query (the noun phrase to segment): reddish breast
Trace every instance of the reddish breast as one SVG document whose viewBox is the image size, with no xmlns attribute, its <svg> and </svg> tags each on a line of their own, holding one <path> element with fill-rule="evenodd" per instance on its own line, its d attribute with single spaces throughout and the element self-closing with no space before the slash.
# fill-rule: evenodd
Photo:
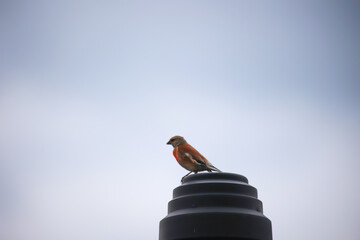
<svg viewBox="0 0 360 240">
<path fill-rule="evenodd" d="M 178 160 L 177 153 L 177 151 L 178 147 L 176 147 L 175 149 L 174 147 L 173 154 L 176 159 L 177 160 Z"/>
</svg>

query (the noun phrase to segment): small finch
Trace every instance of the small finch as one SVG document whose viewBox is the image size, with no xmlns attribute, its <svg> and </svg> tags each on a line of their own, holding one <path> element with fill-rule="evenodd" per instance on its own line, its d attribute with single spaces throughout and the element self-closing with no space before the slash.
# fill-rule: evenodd
<svg viewBox="0 0 360 240">
<path fill-rule="evenodd" d="M 183 137 L 179 136 L 173 136 L 166 144 L 170 144 L 174 147 L 173 154 L 178 163 L 184 168 L 191 171 L 183 177 L 182 176 L 181 182 L 183 182 L 184 178 L 193 172 L 196 174 L 201 171 L 209 171 L 207 172 L 215 171 L 222 172 L 214 166 L 202 155 L 194 148 L 189 144 L 187 142 Z"/>
</svg>

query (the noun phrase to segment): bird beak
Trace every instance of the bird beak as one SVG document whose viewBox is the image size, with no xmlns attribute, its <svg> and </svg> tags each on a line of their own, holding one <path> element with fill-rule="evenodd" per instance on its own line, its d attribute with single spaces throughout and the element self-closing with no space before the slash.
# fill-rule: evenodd
<svg viewBox="0 0 360 240">
<path fill-rule="evenodd" d="M 170 140 L 165 144 L 171 144 Z"/>
</svg>

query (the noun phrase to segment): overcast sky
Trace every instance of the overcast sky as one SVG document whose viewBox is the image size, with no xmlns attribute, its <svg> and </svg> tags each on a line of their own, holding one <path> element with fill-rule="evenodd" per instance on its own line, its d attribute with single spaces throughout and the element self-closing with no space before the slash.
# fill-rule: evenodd
<svg viewBox="0 0 360 240">
<path fill-rule="evenodd" d="M 158 239 L 159 222 L 167 213 L 167 203 L 172 197 L 172 190 L 180 184 L 180 178 L 188 172 L 181 168 L 172 156 L 172 147 L 165 144 L 172 135 L 182 135 L 220 170 L 244 175 L 257 190 L 264 206 L 264 214 L 272 220 L 274 240 L 328 239 L 360 239 L 360 93 L 360 1 L 155 1 L 13 1 L 1 0 L 0 7 L 0 240 L 67 240 Z"/>
</svg>

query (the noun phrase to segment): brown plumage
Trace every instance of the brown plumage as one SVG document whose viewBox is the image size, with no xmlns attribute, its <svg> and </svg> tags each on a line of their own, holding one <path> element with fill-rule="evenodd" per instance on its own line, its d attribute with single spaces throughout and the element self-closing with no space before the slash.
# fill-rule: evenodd
<svg viewBox="0 0 360 240">
<path fill-rule="evenodd" d="M 213 171 L 217 171 L 222 172 L 214 166 L 201 154 L 194 148 L 189 144 L 186 141 L 183 137 L 179 136 L 173 136 L 166 144 L 170 144 L 174 147 L 173 154 L 178 163 L 184 168 L 191 171 L 181 179 L 181 181 L 192 172 L 196 173 L 202 171 L 206 171 L 210 172 Z"/>
</svg>

